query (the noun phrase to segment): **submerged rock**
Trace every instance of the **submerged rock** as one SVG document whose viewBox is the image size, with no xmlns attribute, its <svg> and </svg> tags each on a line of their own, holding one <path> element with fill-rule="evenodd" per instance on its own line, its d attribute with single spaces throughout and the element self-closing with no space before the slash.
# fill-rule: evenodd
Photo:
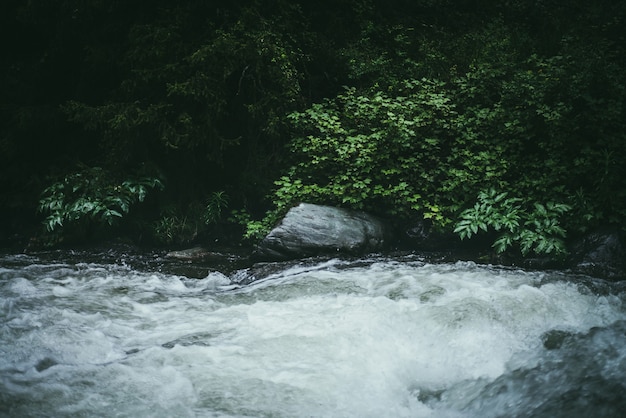
<svg viewBox="0 0 626 418">
<path fill-rule="evenodd" d="M 219 253 L 213 252 L 201 247 L 196 247 L 192 248 L 182 250 L 171 251 L 166 254 L 167 258 L 182 260 L 187 261 L 196 261 L 209 259 L 216 258 L 220 258 L 222 255 Z"/>
<path fill-rule="evenodd" d="M 271 260 L 282 260 L 338 252 L 356 255 L 381 250 L 385 244 L 386 228 L 382 221 L 364 212 L 356 211 L 333 207 L 303 203 L 290 210 L 278 226 L 273 229 L 262 241 L 259 245 L 256 252 L 258 257 Z"/>
<path fill-rule="evenodd" d="M 225 274 L 229 274 L 250 264 L 249 259 L 250 254 L 248 250 L 236 249 L 222 249 L 219 251 L 213 251 L 200 246 L 192 248 L 168 252 L 163 258 L 159 260 L 159 270 L 163 272 L 198 278 L 204 278 L 211 271 L 219 271 Z"/>
</svg>

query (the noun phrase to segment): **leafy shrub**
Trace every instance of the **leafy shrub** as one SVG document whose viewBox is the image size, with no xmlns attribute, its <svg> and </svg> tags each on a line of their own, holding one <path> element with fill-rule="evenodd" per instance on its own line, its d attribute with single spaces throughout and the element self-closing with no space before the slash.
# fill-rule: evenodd
<svg viewBox="0 0 626 418">
<path fill-rule="evenodd" d="M 217 191 L 219 192 L 214 192 L 210 195 L 205 204 L 203 210 L 203 220 L 206 225 L 212 224 L 216 223 L 222 219 L 223 212 L 228 206 L 229 199 L 227 194 L 223 191 Z"/>
<path fill-rule="evenodd" d="M 172 207 L 168 207 L 162 211 L 161 216 L 153 223 L 151 231 L 155 241 L 161 244 L 179 244 L 191 242 L 197 237 L 199 229 L 199 224 L 197 218 L 191 217 L 182 213 L 176 208 Z"/>
<path fill-rule="evenodd" d="M 453 95 L 449 85 L 440 80 L 405 80 L 398 89 L 388 92 L 375 87 L 360 92 L 351 87 L 334 99 L 313 105 L 305 111 L 292 113 L 288 117 L 298 135 L 291 142 L 293 164 L 284 176 L 275 182 L 277 187 L 272 197 L 276 209 L 269 215 L 275 218 L 299 201 L 307 201 L 367 210 L 399 220 L 421 217 L 431 220 L 438 227 L 446 228 L 452 224 L 459 210 L 485 185 L 502 185 L 508 163 L 501 147 L 489 147 L 488 139 L 477 137 L 471 123 L 478 124 L 478 119 L 462 119 L 453 100 Z"/>
<path fill-rule="evenodd" d="M 463 238 L 470 238 L 480 230 L 500 232 L 493 246 L 499 253 L 517 246 L 523 254 L 562 254 L 565 250 L 563 242 L 566 229 L 581 231 L 600 221 L 618 222 L 624 215 L 624 177 L 620 161 L 626 153 L 622 120 L 617 115 L 623 107 L 620 95 L 625 89 L 614 67 L 595 72 L 582 51 L 592 52 L 573 39 L 563 39 L 549 55 L 541 56 L 499 19 L 450 43 L 449 50 L 442 50 L 449 62 L 449 74 L 441 73 L 424 78 L 399 80 L 394 72 L 399 66 L 388 56 L 365 78 L 374 77 L 369 88 L 349 88 L 335 97 L 288 115 L 294 134 L 291 144 L 292 164 L 276 182 L 276 188 L 271 198 L 276 206 L 269 216 L 276 217 L 301 200 L 368 210 L 401 222 L 417 217 L 430 219 L 437 228 L 455 230 Z M 608 54 L 607 46 L 603 44 L 598 54 Z M 600 90 L 609 100 L 598 97 Z"/>
<path fill-rule="evenodd" d="M 411 80 L 405 82 L 401 90 L 394 96 L 374 88 L 360 94 L 354 88 L 348 89 L 335 100 L 313 105 L 303 112 L 292 113 L 289 118 L 297 131 L 302 135 L 292 140 L 292 151 L 296 161 L 287 174 L 276 182 L 275 201 L 279 210 L 288 207 L 297 201 L 304 199 L 361 209 L 366 207 L 385 214 L 405 214 L 417 211 L 444 224 L 449 221 L 440 209 L 442 202 L 435 197 L 435 180 L 445 176 L 445 168 L 440 164 L 449 146 L 450 137 L 441 124 L 454 117 L 455 111 L 442 82 L 430 80 Z"/>
<path fill-rule="evenodd" d="M 87 224 L 91 223 L 112 226 L 121 218 L 130 211 L 132 205 L 138 202 L 143 202 L 150 189 L 160 189 L 164 186 L 158 178 L 146 176 L 131 178 L 121 181 L 117 181 L 106 171 L 99 167 L 91 167 L 70 175 L 46 188 L 42 193 L 38 208 L 41 213 L 47 214 L 44 224 L 48 232 L 58 231 L 71 224 L 75 225 L 80 223 Z"/>
<path fill-rule="evenodd" d="M 566 234 L 565 229 L 560 226 L 559 218 L 566 212 L 570 210 L 570 206 L 560 203 L 549 202 L 545 204 L 534 202 L 530 210 L 524 207 L 523 199 L 509 197 L 507 192 L 498 193 L 495 189 L 479 192 L 478 200 L 474 206 L 462 212 L 454 230 L 459 235 L 461 239 L 470 238 L 480 231 L 487 232 L 491 229 L 501 233 L 494 242 L 492 246 L 498 253 L 502 253 L 514 245 L 518 245 L 523 255 L 527 255 L 531 252 L 538 254 L 562 254 L 566 253 L 565 245 L 562 239 Z"/>
<path fill-rule="evenodd" d="M 229 219 L 230 222 L 240 225 L 244 228 L 243 239 L 247 241 L 254 241 L 252 242 L 260 241 L 268 233 L 278 220 L 282 212 L 275 210 L 269 211 L 262 220 L 253 220 L 251 214 L 246 210 L 233 210 Z"/>
<path fill-rule="evenodd" d="M 218 191 L 209 195 L 204 204 L 191 204 L 184 210 L 177 206 L 169 206 L 163 210 L 160 217 L 152 225 L 151 233 L 156 241 L 162 244 L 186 244 L 192 242 L 201 234 L 206 232 L 209 226 L 219 223 L 222 219 L 223 212 L 227 208 L 229 199 L 227 194 L 223 191 Z"/>
</svg>

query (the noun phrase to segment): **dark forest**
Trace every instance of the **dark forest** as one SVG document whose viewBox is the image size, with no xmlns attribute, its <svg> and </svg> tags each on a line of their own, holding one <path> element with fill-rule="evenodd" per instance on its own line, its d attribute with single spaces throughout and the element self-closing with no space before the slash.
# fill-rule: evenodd
<svg viewBox="0 0 626 418">
<path fill-rule="evenodd" d="M 177 246 L 220 239 L 230 242 L 255 242 L 294 204 L 304 201 L 364 210 L 399 224 L 427 220 L 435 228 L 468 238 L 491 233 L 496 251 L 555 255 L 565 251 L 564 240 L 600 226 L 624 226 L 626 219 L 626 52 L 626 1 L 481 0 L 349 1 L 184 1 L 90 0 L 26 1 L 6 0 L 0 7 L 0 26 L 3 58 L 0 65 L 0 231 L 4 244 L 45 247 L 123 238 L 138 244 Z"/>
</svg>

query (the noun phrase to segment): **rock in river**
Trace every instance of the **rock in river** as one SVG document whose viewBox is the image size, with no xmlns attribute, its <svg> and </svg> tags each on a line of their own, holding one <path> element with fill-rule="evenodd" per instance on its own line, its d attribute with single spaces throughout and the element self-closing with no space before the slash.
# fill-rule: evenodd
<svg viewBox="0 0 626 418">
<path fill-rule="evenodd" d="M 379 250 L 385 245 L 386 229 L 383 222 L 367 213 L 334 207 L 302 203 L 289 211 L 278 226 L 273 229 L 262 241 L 257 248 L 257 256 L 266 259 L 273 260 L 290 259 L 337 252 L 352 254 L 361 254 Z"/>
</svg>

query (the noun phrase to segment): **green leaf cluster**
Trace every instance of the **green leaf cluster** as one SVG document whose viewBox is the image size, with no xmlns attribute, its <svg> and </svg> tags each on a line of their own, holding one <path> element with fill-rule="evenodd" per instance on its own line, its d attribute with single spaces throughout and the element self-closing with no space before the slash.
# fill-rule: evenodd
<svg viewBox="0 0 626 418">
<path fill-rule="evenodd" d="M 278 208 L 282 209 L 300 200 L 309 200 L 359 209 L 374 209 L 381 214 L 402 215 L 419 212 L 443 225 L 450 222 L 442 208 L 452 206 L 455 202 L 451 199 L 441 199 L 436 196 L 436 180 L 447 177 L 446 168 L 439 163 L 445 156 L 455 138 L 445 129 L 451 127 L 450 121 L 456 117 L 456 111 L 443 82 L 432 80 L 407 80 L 393 95 L 376 87 L 360 92 L 353 88 L 348 88 L 334 99 L 313 105 L 304 111 L 291 113 L 288 117 L 294 128 L 300 135 L 292 140 L 291 149 L 295 162 L 284 176 L 276 182 L 277 188 L 274 197 Z"/>
<path fill-rule="evenodd" d="M 579 39 L 563 38 L 549 53 L 539 54 L 532 38 L 517 34 L 514 27 L 497 18 L 440 47 L 437 62 L 447 64 L 450 71 L 425 77 L 397 79 L 398 69 L 412 68 L 418 73 L 429 74 L 408 58 L 428 52 L 411 42 L 403 42 L 406 51 L 372 64 L 369 72 L 362 65 L 354 75 L 372 83 L 362 87 L 347 87 L 335 97 L 287 115 L 292 128 L 291 165 L 277 181 L 271 198 L 278 213 L 303 200 L 371 211 L 402 223 L 417 218 L 429 219 L 438 228 L 456 232 L 467 239 L 481 230 L 505 231 L 493 245 L 499 253 L 517 246 L 523 254 L 563 254 L 566 229 L 582 230 L 604 219 L 614 223 L 626 213 L 626 183 L 616 161 L 626 158 L 622 112 L 623 77 L 614 65 L 597 72 L 585 57 L 591 47 Z M 609 44 L 599 44 L 593 54 L 603 57 L 610 55 Z M 601 171 L 590 162 L 602 161 Z M 406 39 L 411 39 L 413 31 L 405 29 Z M 600 88 L 605 98 L 598 98 Z"/>
<path fill-rule="evenodd" d="M 76 173 L 69 175 L 46 188 L 41 195 L 38 208 L 40 212 L 46 215 L 44 224 L 48 232 L 53 232 L 62 229 L 70 224 L 89 223 L 112 226 L 129 211 L 134 204 L 144 201 L 150 189 L 162 189 L 164 184 L 156 177 L 145 176 L 131 178 L 121 181 L 117 181 L 106 171 L 99 167 L 88 167 Z"/>
<path fill-rule="evenodd" d="M 192 203 L 183 210 L 179 205 L 172 205 L 168 206 L 161 211 L 160 216 L 151 225 L 151 232 L 154 239 L 157 243 L 169 245 L 174 244 L 188 244 L 192 242 L 201 235 L 207 233 L 211 226 L 215 226 L 223 220 L 223 215 L 229 204 L 229 197 L 225 191 L 217 191 L 210 194 L 202 204 L 198 203 Z"/>
<path fill-rule="evenodd" d="M 245 241 L 256 242 L 260 241 L 271 229 L 279 219 L 280 214 L 283 213 L 277 210 L 269 211 L 262 220 L 255 220 L 247 210 L 233 210 L 229 219 L 233 223 L 240 225 L 244 228 L 243 236 L 242 237 Z"/>
<path fill-rule="evenodd" d="M 494 188 L 478 193 L 478 200 L 473 207 L 465 210 L 460 215 L 460 219 L 456 224 L 454 231 L 461 239 L 470 238 L 481 231 L 486 232 L 492 230 L 499 233 L 492 246 L 498 253 L 502 253 L 516 244 L 524 256 L 532 252 L 539 255 L 548 254 L 561 255 L 567 252 L 563 239 L 566 235 L 566 231 L 560 224 L 560 217 L 572 208 L 562 203 L 548 202 L 544 204 L 535 201 L 529 209 L 522 199 L 514 197 L 509 197 L 507 192 L 498 192 Z"/>
</svg>

